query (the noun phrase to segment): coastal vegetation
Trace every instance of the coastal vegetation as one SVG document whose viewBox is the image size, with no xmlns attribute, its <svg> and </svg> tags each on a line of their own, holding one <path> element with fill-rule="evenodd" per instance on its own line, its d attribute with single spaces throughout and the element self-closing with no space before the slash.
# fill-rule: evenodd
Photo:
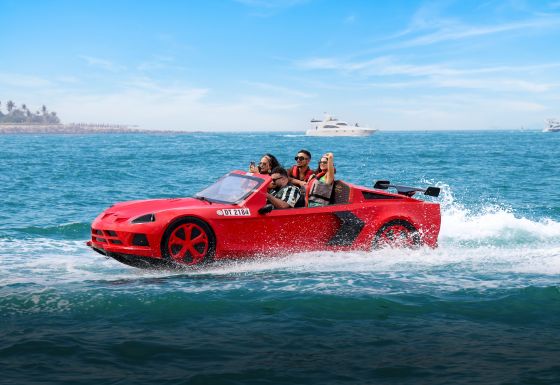
<svg viewBox="0 0 560 385">
<path fill-rule="evenodd" d="M 19 108 L 11 99 L 6 102 L 0 101 L 0 135 L 10 134 L 105 134 L 128 133 L 149 133 L 153 132 L 162 133 L 181 133 L 176 131 L 155 131 L 139 129 L 138 126 L 132 126 L 124 124 L 90 123 L 62 123 L 56 112 L 47 110 L 49 109 L 43 104 L 40 109 L 34 112 L 29 109 L 26 104 L 22 104 Z"/>
<path fill-rule="evenodd" d="M 33 112 L 28 108 L 26 104 L 22 104 L 19 109 L 12 100 L 8 100 L 4 105 L 0 100 L 0 123 L 23 124 L 60 124 L 60 120 L 55 111 L 49 112 L 46 106 L 42 105 L 41 109 Z M 2 110 L 5 108 L 6 113 Z"/>
</svg>

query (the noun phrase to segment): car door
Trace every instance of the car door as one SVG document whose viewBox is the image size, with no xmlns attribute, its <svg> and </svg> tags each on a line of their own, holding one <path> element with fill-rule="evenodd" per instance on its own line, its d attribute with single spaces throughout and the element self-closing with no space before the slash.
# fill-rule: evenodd
<svg viewBox="0 0 560 385">
<path fill-rule="evenodd" d="M 263 215 L 260 221 L 262 230 L 267 234 L 267 246 L 270 252 L 296 252 L 316 250 L 321 250 L 326 248 L 330 239 L 332 238 L 338 226 L 338 221 L 336 217 L 333 213 L 333 207 L 327 207 L 300 208 L 288 209 L 276 209 L 267 214 Z"/>
<path fill-rule="evenodd" d="M 258 210 L 250 210 L 251 215 L 243 217 L 223 216 L 216 224 L 218 247 L 227 254 L 234 255 L 265 254 L 273 254 L 325 249 L 339 226 L 339 221 L 330 206 L 323 207 L 288 209 L 275 209 L 265 214 L 254 213 Z"/>
</svg>

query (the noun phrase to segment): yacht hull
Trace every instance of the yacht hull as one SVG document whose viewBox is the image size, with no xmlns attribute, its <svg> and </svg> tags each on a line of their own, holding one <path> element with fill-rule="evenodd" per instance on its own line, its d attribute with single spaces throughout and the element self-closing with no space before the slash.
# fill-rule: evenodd
<svg viewBox="0 0 560 385">
<path fill-rule="evenodd" d="M 545 127 L 543 130 L 543 132 L 560 132 L 560 121 L 557 119 L 549 119 L 545 120 Z"/>
<path fill-rule="evenodd" d="M 349 129 L 313 129 L 305 131 L 307 136 L 314 136 L 331 137 L 335 136 L 354 137 L 363 137 L 372 135 L 378 130 L 354 129 L 355 130 Z"/>
</svg>

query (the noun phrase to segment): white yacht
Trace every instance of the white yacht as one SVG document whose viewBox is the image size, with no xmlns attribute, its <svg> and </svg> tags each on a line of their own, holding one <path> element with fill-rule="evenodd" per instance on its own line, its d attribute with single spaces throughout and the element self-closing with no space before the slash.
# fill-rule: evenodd
<svg viewBox="0 0 560 385">
<path fill-rule="evenodd" d="M 543 130 L 543 132 L 560 132 L 560 120 L 556 119 L 549 119 L 545 120 L 545 127 Z"/>
<path fill-rule="evenodd" d="M 360 126 L 358 123 L 351 125 L 330 115 L 326 114 L 323 120 L 313 119 L 311 121 L 312 128 L 306 131 L 306 136 L 368 136 L 373 134 L 379 130 L 372 128 Z"/>
</svg>

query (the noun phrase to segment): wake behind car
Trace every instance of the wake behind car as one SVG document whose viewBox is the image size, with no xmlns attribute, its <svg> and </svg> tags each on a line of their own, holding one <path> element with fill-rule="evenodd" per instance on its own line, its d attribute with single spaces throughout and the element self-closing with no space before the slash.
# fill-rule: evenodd
<svg viewBox="0 0 560 385">
<path fill-rule="evenodd" d="M 191 198 L 155 199 L 118 203 L 105 210 L 92 222 L 91 239 L 87 243 L 92 249 L 127 265 L 143 267 L 203 265 L 216 260 L 323 250 L 335 251 L 368 250 L 385 246 L 400 247 L 436 246 L 441 221 L 439 204 L 412 198 L 418 192 L 437 197 L 439 189 L 435 187 L 424 189 L 393 185 L 388 181 L 378 181 L 373 188 L 361 187 L 339 180 L 335 181 L 330 204 L 326 206 L 283 209 L 271 209 L 266 200 L 266 194 L 271 180 L 270 176 L 233 170 Z M 396 194 L 389 191 L 396 188 Z"/>
</svg>

